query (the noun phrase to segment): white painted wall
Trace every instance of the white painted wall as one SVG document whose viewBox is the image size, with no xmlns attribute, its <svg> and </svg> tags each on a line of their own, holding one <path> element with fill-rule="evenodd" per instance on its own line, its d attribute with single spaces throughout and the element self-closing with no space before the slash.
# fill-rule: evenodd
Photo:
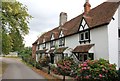
<svg viewBox="0 0 120 81">
<path fill-rule="evenodd" d="M 48 49 L 49 51 L 50 47 L 50 43 L 46 43 L 46 49 Z"/>
<path fill-rule="evenodd" d="M 119 60 L 118 59 L 119 64 L 118 65 L 120 69 L 120 37 L 118 40 L 118 46 L 119 54 L 118 58 Z M 120 29 L 120 7 L 119 5 L 118 12 L 118 29 Z"/>
<path fill-rule="evenodd" d="M 111 64 L 115 63 L 117 66 L 118 68 L 118 9 L 113 17 L 115 18 L 115 20 L 111 20 L 110 24 L 108 26 L 108 38 L 109 42 L 108 40 L 108 44 L 109 48 L 108 46 L 109 50 L 109 59 L 110 63 L 113 63 Z"/>
<path fill-rule="evenodd" d="M 76 34 L 65 38 L 65 46 L 70 48 L 74 48 L 73 49 L 77 46 L 80 45 L 79 40 L 79 34 Z"/>
<path fill-rule="evenodd" d="M 107 26 L 101 26 L 103 27 L 96 28 L 91 30 L 90 33 L 90 38 L 91 36 L 90 40 L 91 38 L 91 43 L 94 44 L 95 44 L 94 49 L 94 59 L 97 59 L 102 58 L 108 60 L 109 60 L 108 46 L 108 39 Z"/>
</svg>

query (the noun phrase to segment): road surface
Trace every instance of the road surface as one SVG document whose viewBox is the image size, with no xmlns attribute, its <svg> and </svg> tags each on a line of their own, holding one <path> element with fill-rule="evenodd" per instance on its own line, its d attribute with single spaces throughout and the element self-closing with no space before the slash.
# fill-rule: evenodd
<svg viewBox="0 0 120 81">
<path fill-rule="evenodd" d="M 0 56 L 0 61 L 1 61 L 8 63 L 8 66 L 2 77 L 2 79 L 46 79 L 35 72 L 29 67 L 24 64 L 19 60 L 15 58 L 2 58 L 2 61 L 1 58 Z"/>
</svg>

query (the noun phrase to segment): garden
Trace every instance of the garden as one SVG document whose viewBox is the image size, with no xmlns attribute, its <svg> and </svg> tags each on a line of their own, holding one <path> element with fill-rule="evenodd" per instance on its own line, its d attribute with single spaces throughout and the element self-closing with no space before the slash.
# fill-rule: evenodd
<svg viewBox="0 0 120 81">
<path fill-rule="evenodd" d="M 74 78 L 75 81 L 119 81 L 119 77 L 120 73 L 119 75 L 120 71 L 119 73 L 116 69 L 116 65 L 114 64 L 110 64 L 109 61 L 103 59 L 95 60 L 87 60 L 83 62 L 77 63 L 74 62 L 73 59 L 74 58 L 66 57 L 64 59 L 60 60 L 55 64 L 48 65 L 50 64 L 50 58 L 47 56 L 42 57 L 44 58 L 39 58 L 41 59 L 37 62 L 35 62 L 35 60 L 31 58 L 27 58 L 27 62 L 25 59 L 25 61 L 38 69 L 41 69 L 41 71 L 44 67 L 47 68 L 49 73 L 51 72 L 57 75 L 62 75 L 63 77 L 63 81 L 65 81 L 66 76 L 69 77 L 67 76 Z"/>
<path fill-rule="evenodd" d="M 55 74 L 62 75 L 63 75 L 63 81 L 65 81 L 65 76 L 69 76 L 72 77 L 77 81 L 117 81 L 119 80 L 118 71 L 116 69 L 116 65 L 114 64 L 110 64 L 109 61 L 103 59 L 95 60 L 87 60 L 84 62 L 82 62 L 78 64 L 75 63 L 72 58 L 66 58 L 62 60 L 61 60 L 57 63 L 57 67 L 52 68 L 52 70 Z"/>
</svg>

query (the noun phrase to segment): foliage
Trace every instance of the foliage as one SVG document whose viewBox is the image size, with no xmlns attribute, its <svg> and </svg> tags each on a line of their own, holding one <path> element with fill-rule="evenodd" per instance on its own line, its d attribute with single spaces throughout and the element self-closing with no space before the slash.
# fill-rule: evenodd
<svg viewBox="0 0 120 81">
<path fill-rule="evenodd" d="M 39 64 L 43 67 L 49 66 L 48 65 L 50 62 L 50 58 L 49 57 L 45 55 L 44 57 L 39 60 Z"/>
<path fill-rule="evenodd" d="M 52 70 L 55 74 L 58 74 L 58 75 L 63 75 L 63 81 L 65 81 L 65 76 L 70 76 L 71 75 L 71 73 L 75 72 L 72 70 L 74 66 L 75 67 L 74 65 L 75 65 L 75 62 L 73 61 L 73 58 L 70 57 L 67 57 L 63 59 L 58 61 L 58 63 L 57 63 L 57 67 L 54 67 Z M 75 69 L 75 68 L 74 69 Z M 73 75 L 73 74 L 72 74 Z"/>
<path fill-rule="evenodd" d="M 118 77 L 116 70 L 116 65 L 115 64 L 111 64 L 107 61 L 103 59 L 99 59 L 101 60 L 94 60 L 92 61 L 88 60 L 80 64 L 79 65 L 78 67 L 76 79 L 80 81 L 87 81 L 85 80 L 90 81 L 96 80 L 99 81 L 117 81 Z"/>
<path fill-rule="evenodd" d="M 42 67 L 39 62 L 36 62 L 36 67 L 37 69 L 41 69 L 42 71 Z"/>
<path fill-rule="evenodd" d="M 50 65 L 51 71 L 55 74 L 59 74 L 58 70 L 57 69 L 57 65 L 56 64 L 52 64 Z"/>
<path fill-rule="evenodd" d="M 0 15 L 1 15 L 0 19 L 2 23 L 1 25 L 2 27 L 2 44 L 3 42 L 2 47 L 3 54 L 6 54 L 11 51 L 11 50 L 13 46 L 13 51 L 19 51 L 19 49 L 18 48 L 22 46 L 23 46 L 23 36 L 27 34 L 28 34 L 29 30 L 28 23 L 29 23 L 29 19 L 32 18 L 31 15 L 29 15 L 27 11 L 28 11 L 27 7 L 25 6 L 23 6 L 23 4 L 15 0 L 15 2 L 3 2 L 2 5 L 2 13 Z M 18 49 L 15 49 L 16 48 Z"/>
<path fill-rule="evenodd" d="M 72 58 L 66 57 L 68 58 L 66 58 L 62 60 L 58 61 L 57 66 L 58 69 L 57 69 L 60 74 L 66 76 L 70 75 L 70 74 L 72 70 L 71 68 L 72 68 L 75 63 L 74 62 Z"/>
<path fill-rule="evenodd" d="M 12 40 L 12 45 L 13 43 L 12 48 L 11 52 L 12 51 L 19 51 L 23 49 L 24 47 L 23 41 L 23 37 L 20 35 L 19 31 L 15 31 L 9 34 L 9 36 L 10 36 Z"/>
<path fill-rule="evenodd" d="M 2 51 L 3 53 L 8 54 L 9 54 L 10 50 L 11 52 L 12 46 L 12 41 L 11 37 L 7 34 L 6 33 L 4 29 L 2 31 L 2 49 L 3 47 Z"/>
<path fill-rule="evenodd" d="M 24 50 L 23 48 L 21 52 L 20 50 L 19 56 L 21 56 L 24 61 L 27 62 L 29 61 L 29 57 L 30 59 L 32 55 L 32 48 L 30 47 L 25 47 Z"/>
</svg>

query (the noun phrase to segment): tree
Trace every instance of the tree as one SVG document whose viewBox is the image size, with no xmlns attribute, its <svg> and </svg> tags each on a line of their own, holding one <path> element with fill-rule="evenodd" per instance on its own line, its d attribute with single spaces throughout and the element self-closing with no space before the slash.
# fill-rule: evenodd
<svg viewBox="0 0 120 81">
<path fill-rule="evenodd" d="M 19 51 L 23 49 L 24 48 L 23 39 L 23 38 L 20 34 L 18 30 L 14 32 L 13 30 L 13 32 L 9 34 L 12 40 L 13 45 L 12 46 L 12 50 L 10 51 Z"/>
<path fill-rule="evenodd" d="M 9 40 L 9 45 L 11 46 L 12 44 L 13 50 L 14 51 L 16 51 L 20 49 L 16 49 L 14 48 L 18 48 L 23 45 L 23 36 L 29 33 L 29 26 L 28 28 L 29 19 L 33 18 L 31 17 L 33 16 L 29 15 L 27 11 L 28 11 L 27 7 L 25 6 L 21 3 L 15 0 L 15 2 L 3 2 L 2 5 L 2 16 L 1 14 L 2 28 L 3 32 L 2 33 L 3 37 L 2 35 L 2 50 L 5 55 L 7 50 L 7 52 L 11 51 L 6 49 L 8 49 L 8 43 L 7 41 Z M 12 41 L 10 40 L 9 39 L 12 39 Z M 16 44 L 19 43 L 19 45 Z M 5 33 L 4 31 L 5 29 Z M 13 35 L 14 33 L 14 37 Z"/>
<path fill-rule="evenodd" d="M 10 53 L 8 52 L 11 51 L 12 47 L 12 40 L 10 36 L 6 33 L 4 29 L 2 31 L 2 42 L 3 40 L 2 44 L 2 48 L 5 48 L 1 50 L 3 51 L 2 52 L 6 54 Z"/>
</svg>

